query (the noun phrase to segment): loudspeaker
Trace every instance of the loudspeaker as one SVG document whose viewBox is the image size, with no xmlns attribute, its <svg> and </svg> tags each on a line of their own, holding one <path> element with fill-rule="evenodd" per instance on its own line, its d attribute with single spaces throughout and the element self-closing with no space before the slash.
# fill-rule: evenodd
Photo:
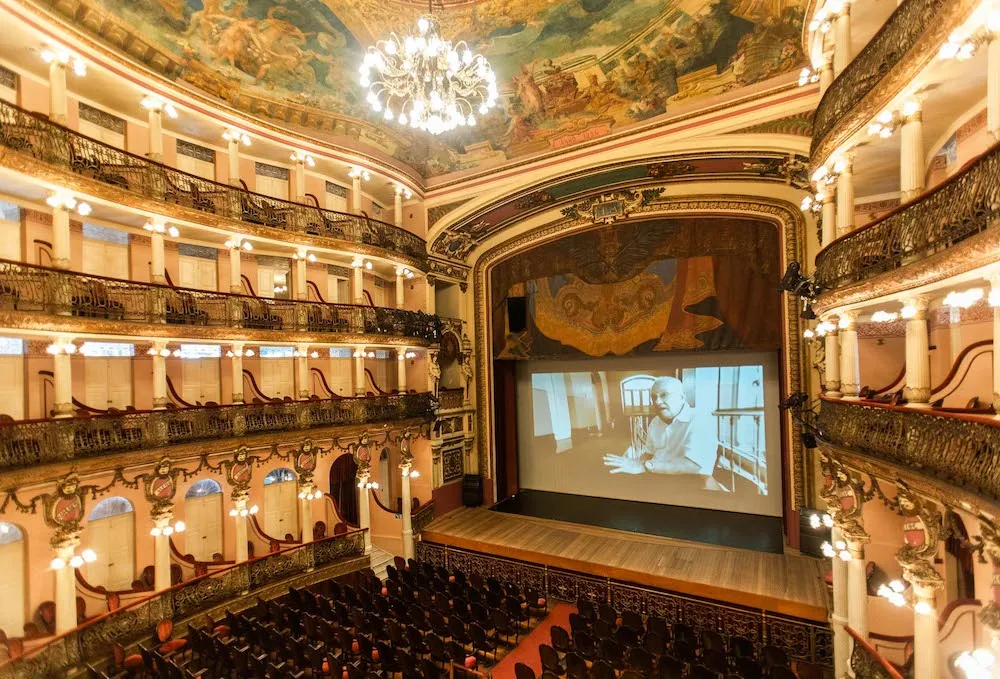
<svg viewBox="0 0 1000 679">
<path fill-rule="evenodd" d="M 519 333 L 524 332 L 527 328 L 527 297 L 507 297 L 507 316 L 509 331 L 512 333 Z"/>
<path fill-rule="evenodd" d="M 481 476 L 476 474 L 466 474 L 463 476 L 462 489 L 463 505 L 467 507 L 477 507 L 483 505 L 483 480 Z"/>
</svg>

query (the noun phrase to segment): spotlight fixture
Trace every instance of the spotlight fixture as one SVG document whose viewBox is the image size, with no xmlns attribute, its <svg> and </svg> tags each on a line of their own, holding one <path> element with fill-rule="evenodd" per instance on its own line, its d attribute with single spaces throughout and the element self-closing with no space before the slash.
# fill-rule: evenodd
<svg viewBox="0 0 1000 679">
<path fill-rule="evenodd" d="M 228 142 L 233 142 L 247 146 L 251 146 L 251 139 L 247 133 L 235 127 L 231 127 L 223 132 L 222 137 Z"/>
<path fill-rule="evenodd" d="M 801 408 L 809 403 L 809 396 L 806 392 L 798 391 L 791 394 L 779 404 L 779 410 L 797 409 Z"/>
<path fill-rule="evenodd" d="M 815 298 L 817 292 L 814 283 L 808 278 L 802 274 L 800 262 L 792 261 L 789 264 L 779 284 L 780 289 L 790 293 L 799 297 L 810 298 Z"/>
<path fill-rule="evenodd" d="M 175 120 L 178 116 L 178 112 L 175 106 L 169 101 L 155 94 L 147 94 L 140 102 L 140 107 L 148 111 L 160 111 L 165 114 L 170 118 Z"/>
</svg>

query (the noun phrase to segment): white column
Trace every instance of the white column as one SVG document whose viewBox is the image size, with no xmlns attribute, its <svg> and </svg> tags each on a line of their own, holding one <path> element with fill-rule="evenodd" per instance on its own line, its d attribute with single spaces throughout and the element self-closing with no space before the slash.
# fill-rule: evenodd
<svg viewBox="0 0 1000 679">
<path fill-rule="evenodd" d="M 306 163 L 304 155 L 297 153 L 292 156 L 293 163 L 292 174 L 292 188 L 291 192 L 295 202 L 305 203 L 305 171 Z"/>
<path fill-rule="evenodd" d="M 847 563 L 835 556 L 832 560 L 833 600 L 833 611 L 831 617 L 831 624 L 834 634 L 834 672 L 836 679 L 842 679 L 847 676 L 849 665 L 849 659 L 850 637 L 845 629 L 848 623 L 848 580 Z M 844 538 L 841 529 L 835 526 L 832 531 L 831 542 L 835 543 Z"/>
<path fill-rule="evenodd" d="M 850 562 L 846 562 L 848 574 L 848 618 L 849 626 L 863 638 L 868 639 L 869 626 L 867 579 L 864 545 L 868 540 L 868 535 L 847 533 L 845 537 L 852 558 Z M 836 561 L 842 561 L 837 556 Z"/>
<path fill-rule="evenodd" d="M 167 342 L 163 341 L 156 341 L 151 345 L 154 352 L 151 357 L 152 361 L 152 371 L 153 383 L 152 388 L 153 402 L 153 409 L 156 410 L 166 409 L 169 402 L 167 390 L 167 382 L 166 359 L 160 352 L 167 348 Z"/>
<path fill-rule="evenodd" d="M 820 96 L 822 97 L 832 83 L 834 78 L 833 58 L 833 54 L 824 54 L 824 61 L 819 67 L 819 80 Z"/>
<path fill-rule="evenodd" d="M 1000 34 L 993 32 L 988 43 L 987 52 L 987 129 L 994 139 L 1000 138 Z"/>
<path fill-rule="evenodd" d="M 938 679 L 940 666 L 939 629 L 935 593 L 940 584 L 938 581 L 922 581 L 911 581 L 914 598 L 914 635 L 913 650 L 914 654 L 913 675 L 914 679 Z"/>
<path fill-rule="evenodd" d="M 1000 346 L 1000 273 L 991 276 L 989 280 L 991 288 L 989 296 L 989 300 L 993 310 L 993 338 L 994 346 Z M 992 379 L 993 391 L 992 402 L 997 412 L 996 417 L 1000 417 L 1000 356 L 998 359 L 993 361 L 993 374 Z"/>
<path fill-rule="evenodd" d="M 59 269 L 70 270 L 71 262 L 70 231 L 70 212 L 63 207 L 53 208 L 52 216 L 53 230 L 53 246 L 52 267 Z"/>
<path fill-rule="evenodd" d="M 844 398 L 849 399 L 855 399 L 859 397 L 860 387 L 859 358 L 857 329 L 855 323 L 859 314 L 854 310 L 840 313 L 839 327 L 840 345 L 840 369 L 841 391 Z"/>
<path fill-rule="evenodd" d="M 365 372 L 364 374 L 365 362 L 364 355 L 365 347 L 357 346 L 353 359 L 354 375 L 354 392 L 355 396 L 364 397 L 366 392 L 365 385 Z"/>
<path fill-rule="evenodd" d="M 407 389 L 406 370 L 406 364 L 407 360 L 405 356 L 408 349 L 404 347 L 397 350 L 397 388 L 400 393 L 405 393 Z"/>
<path fill-rule="evenodd" d="M 156 284 L 166 284 L 165 265 L 165 247 L 164 234 L 153 230 L 150 235 L 151 243 L 151 281 Z"/>
<path fill-rule="evenodd" d="M 905 379 L 904 396 L 910 406 L 926 407 L 930 399 L 930 368 L 927 317 L 928 299 L 923 296 L 904 300 L 903 316 L 906 320 L 905 353 Z"/>
<path fill-rule="evenodd" d="M 834 21 L 834 50 L 833 67 L 835 75 L 839 75 L 851 60 L 852 56 L 850 7 L 849 3 L 845 1 L 843 5 L 843 9 Z"/>
<path fill-rule="evenodd" d="M 228 139 L 228 152 L 227 156 L 228 164 L 229 184 L 236 187 L 241 187 L 240 176 L 240 166 L 239 157 L 240 141 L 238 137 Z"/>
<path fill-rule="evenodd" d="M 154 591 L 160 591 L 167 589 L 171 586 L 169 537 L 162 532 L 170 523 L 173 514 L 169 511 L 154 518 L 154 526 L 160 529 L 160 533 L 154 536 Z"/>
<path fill-rule="evenodd" d="M 65 125 L 67 121 L 67 85 L 66 64 L 59 63 L 58 59 L 54 59 L 49 65 L 49 93 L 50 109 L 49 118 L 53 121 Z M 75 625 L 75 613 L 74 615 L 74 627 Z"/>
<path fill-rule="evenodd" d="M 234 293 L 242 293 L 241 263 L 241 250 L 238 246 L 229 250 L 230 262 L 230 291 Z"/>
<path fill-rule="evenodd" d="M 364 280 L 363 267 L 361 266 L 355 266 L 353 269 L 353 274 L 351 286 L 351 295 L 355 304 L 364 304 L 363 287 Z"/>
<path fill-rule="evenodd" d="M 62 351 L 53 355 L 53 372 L 54 394 L 53 410 L 55 418 L 67 418 L 73 416 L 72 393 L 72 368 L 71 355 Z M 73 337 L 57 337 L 55 341 L 59 344 L 72 344 Z"/>
<path fill-rule="evenodd" d="M 402 523 L 402 531 L 403 555 L 405 559 L 415 558 L 415 551 L 412 526 L 412 518 L 410 476 L 412 467 L 412 463 L 407 462 L 400 465 L 402 472 L 401 494 L 402 500 L 402 511 L 401 515 Z"/>
<path fill-rule="evenodd" d="M 394 225 L 398 227 L 403 227 L 403 192 L 402 187 L 397 186 L 394 197 Z"/>
<path fill-rule="evenodd" d="M 395 267 L 395 305 L 397 309 L 403 309 L 405 305 L 405 277 L 403 273 L 404 269 L 403 267 Z"/>
<path fill-rule="evenodd" d="M 243 371 L 243 359 L 244 343 L 233 343 L 231 347 L 232 356 L 231 357 L 232 386 L 231 399 L 233 404 L 241 404 L 244 402 Z"/>
<path fill-rule="evenodd" d="M 900 171 L 901 201 L 905 203 L 922 193 L 925 185 L 924 168 L 924 144 L 921 112 L 918 107 L 916 110 L 904 110 L 905 116 L 901 129 L 901 152 Z M 906 102 L 904 109 L 909 105 L 918 106 L 915 102 Z"/>
<path fill-rule="evenodd" d="M 436 279 L 432 276 L 427 276 L 426 281 L 425 313 L 433 315 L 436 314 Z"/>
<path fill-rule="evenodd" d="M 837 330 L 831 330 L 825 336 L 825 395 L 829 397 L 839 398 L 842 394 L 840 390 L 840 360 L 839 339 Z M 831 319 L 826 319 L 835 325 L 838 321 Z"/>
<path fill-rule="evenodd" d="M 352 205 L 351 209 L 353 213 L 359 215 L 362 213 L 362 177 L 358 174 L 352 177 L 352 194 L 351 192 Z"/>
<path fill-rule="evenodd" d="M 364 531 L 364 537 L 365 553 L 370 555 L 372 548 L 370 529 L 370 493 L 367 485 L 369 481 L 370 475 L 368 470 L 359 468 L 357 475 L 358 487 L 358 506 L 359 528 Z"/>
<path fill-rule="evenodd" d="M 855 192 L 853 178 L 853 168 L 851 162 L 845 160 L 842 171 L 837 180 L 836 199 L 837 203 L 836 212 L 836 234 L 838 238 L 847 234 L 854 230 L 855 222 Z"/>
<path fill-rule="evenodd" d="M 822 200 L 822 246 L 826 246 L 837 238 L 837 215 L 835 197 L 834 192 L 828 186 Z"/>
<path fill-rule="evenodd" d="M 308 399 L 310 394 L 309 381 L 309 344 L 299 344 L 296 348 L 296 373 L 297 393 L 299 399 Z"/>
<path fill-rule="evenodd" d="M 249 560 L 248 537 L 248 517 L 240 514 L 240 512 L 247 509 L 247 497 L 234 498 L 234 508 L 237 513 L 233 517 L 235 530 L 234 531 L 236 544 L 235 559 L 237 563 Z"/>
<path fill-rule="evenodd" d="M 313 488 L 312 483 L 300 484 L 299 503 L 299 512 L 301 531 L 301 539 L 303 543 L 313 541 L 313 536 L 312 532 L 313 524 L 312 500 L 311 495 Z"/>
<path fill-rule="evenodd" d="M 307 254 L 304 250 L 297 253 L 299 255 L 295 261 L 295 271 L 294 286 L 295 298 L 302 301 L 307 300 L 308 296 L 307 271 Z"/>
<path fill-rule="evenodd" d="M 157 162 L 162 162 L 163 158 L 163 143 L 162 120 L 163 113 L 161 108 L 156 107 L 148 109 L 148 143 L 149 149 L 147 156 L 149 159 Z"/>
<path fill-rule="evenodd" d="M 75 568 L 70 563 L 73 556 L 75 547 L 79 544 L 79 538 L 75 536 L 63 541 L 55 546 L 55 557 L 63 562 L 63 567 L 54 570 L 55 582 L 55 633 L 58 635 L 69 631 L 76 627 L 77 623 L 76 588 Z"/>
</svg>

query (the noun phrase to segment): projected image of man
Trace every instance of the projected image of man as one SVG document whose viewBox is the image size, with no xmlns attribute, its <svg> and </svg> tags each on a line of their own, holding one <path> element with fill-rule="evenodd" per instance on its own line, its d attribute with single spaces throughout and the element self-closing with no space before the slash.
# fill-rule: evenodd
<svg viewBox="0 0 1000 679">
<path fill-rule="evenodd" d="M 629 447 L 623 455 L 606 454 L 603 459 L 605 466 L 611 468 L 611 474 L 623 473 L 636 475 L 647 473 L 697 476 L 707 489 L 723 489 L 712 476 L 717 459 L 718 443 L 712 418 L 700 414 L 688 404 L 681 381 L 672 377 L 659 377 L 650 386 L 650 402 L 655 413 L 646 430 L 644 440 Z"/>
</svg>

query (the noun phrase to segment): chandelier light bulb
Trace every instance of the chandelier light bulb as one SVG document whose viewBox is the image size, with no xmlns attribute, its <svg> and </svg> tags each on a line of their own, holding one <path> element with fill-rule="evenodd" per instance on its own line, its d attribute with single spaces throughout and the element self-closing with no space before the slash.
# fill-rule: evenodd
<svg viewBox="0 0 1000 679">
<path fill-rule="evenodd" d="M 53 570 L 59 570 L 63 569 L 66 565 L 65 561 L 58 557 L 52 559 L 50 563 L 50 568 Z"/>
<path fill-rule="evenodd" d="M 294 162 L 302 162 L 309 167 L 315 167 L 315 161 L 311 154 L 304 151 L 297 150 L 291 154 L 291 160 Z"/>
<path fill-rule="evenodd" d="M 161 528 L 157 527 L 154 526 L 150 531 L 150 535 L 154 537 L 160 536 L 162 532 Z"/>
<path fill-rule="evenodd" d="M 69 562 L 70 566 L 77 569 L 83 566 L 84 562 L 83 558 L 78 555 L 74 555 Z"/>
<path fill-rule="evenodd" d="M 170 118 L 175 120 L 178 116 L 178 112 L 175 106 L 167 100 L 155 94 L 147 94 L 140 102 L 140 106 L 144 109 L 150 111 L 160 111 L 166 114 Z"/>
<path fill-rule="evenodd" d="M 229 142 L 233 142 L 247 146 L 251 146 L 251 139 L 247 133 L 235 127 L 231 127 L 223 132 L 223 138 Z"/>
</svg>

